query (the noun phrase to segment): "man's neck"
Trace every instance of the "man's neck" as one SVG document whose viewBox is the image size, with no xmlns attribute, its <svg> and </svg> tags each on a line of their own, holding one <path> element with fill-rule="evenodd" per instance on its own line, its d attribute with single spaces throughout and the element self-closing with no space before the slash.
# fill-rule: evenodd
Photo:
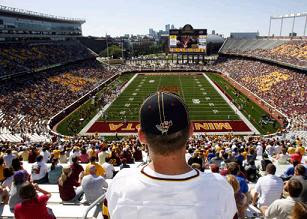
<svg viewBox="0 0 307 219">
<path fill-rule="evenodd" d="M 173 155 L 169 156 L 154 155 L 153 157 L 152 155 L 152 161 L 149 163 L 149 167 L 156 172 L 161 174 L 170 175 L 175 175 L 184 174 L 192 170 L 192 168 L 187 164 L 184 156 Z"/>
</svg>

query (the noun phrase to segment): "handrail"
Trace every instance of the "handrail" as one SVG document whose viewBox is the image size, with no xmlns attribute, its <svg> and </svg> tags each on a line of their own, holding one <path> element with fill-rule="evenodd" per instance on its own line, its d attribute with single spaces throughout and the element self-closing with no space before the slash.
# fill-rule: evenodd
<svg viewBox="0 0 307 219">
<path fill-rule="evenodd" d="M 94 207 L 99 203 L 103 201 L 104 200 L 106 195 L 105 195 L 106 193 L 104 193 L 104 194 L 92 203 L 87 209 L 82 218 L 85 219 L 87 219 L 87 216 L 90 210 Z M 106 190 L 104 191 L 106 192 Z"/>
</svg>

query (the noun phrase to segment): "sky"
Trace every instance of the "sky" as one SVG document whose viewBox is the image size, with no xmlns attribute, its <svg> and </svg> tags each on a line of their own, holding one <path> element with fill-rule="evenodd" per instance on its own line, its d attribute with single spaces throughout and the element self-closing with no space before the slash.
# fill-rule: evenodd
<svg viewBox="0 0 307 219">
<path fill-rule="evenodd" d="M 292 13 L 307 12 L 307 0 L 201 0 L 47 0 L 0 0 L 0 5 L 2 5 L 55 15 L 73 18 L 83 18 L 87 21 L 83 26 L 83 36 L 104 36 L 107 34 L 113 36 L 120 36 L 126 34 L 148 34 L 149 27 L 155 30 L 165 29 L 165 24 L 174 24 L 177 28 L 182 27 L 186 24 L 190 24 L 195 28 L 208 29 L 209 34 L 213 30 L 225 36 L 229 36 L 230 32 L 254 32 L 259 31 L 261 35 L 268 35 L 269 21 L 270 16 L 278 16 Z M 296 19 L 294 31 L 303 36 L 303 31 L 305 23 L 305 17 Z M 283 27 L 283 35 L 287 35 L 291 31 L 292 23 L 292 19 L 285 19 Z M 273 20 L 271 33 L 279 36 L 280 21 Z"/>
</svg>

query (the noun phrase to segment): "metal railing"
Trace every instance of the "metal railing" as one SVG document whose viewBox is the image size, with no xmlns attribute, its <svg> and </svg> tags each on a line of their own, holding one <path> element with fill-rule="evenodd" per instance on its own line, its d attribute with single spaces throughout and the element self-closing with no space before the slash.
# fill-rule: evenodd
<svg viewBox="0 0 307 219">
<path fill-rule="evenodd" d="M 19 14 L 27 15 L 31 16 L 35 16 L 52 19 L 61 20 L 65 21 L 76 22 L 85 23 L 85 19 L 74 18 L 70 18 L 58 16 L 51 15 L 37 12 L 21 9 L 11 7 L 7 6 L 0 5 L 0 10 L 6 11 Z"/>
<path fill-rule="evenodd" d="M 106 195 L 105 195 L 106 193 L 105 193 L 95 201 L 88 207 L 83 216 L 82 219 L 87 219 L 87 216 L 90 210 L 95 207 L 104 200 Z M 106 192 L 106 190 L 104 191 Z"/>
</svg>

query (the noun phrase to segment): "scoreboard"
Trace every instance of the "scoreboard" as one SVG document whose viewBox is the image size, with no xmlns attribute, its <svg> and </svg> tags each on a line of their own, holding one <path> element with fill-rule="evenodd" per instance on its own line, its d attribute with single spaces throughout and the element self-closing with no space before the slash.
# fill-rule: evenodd
<svg viewBox="0 0 307 219">
<path fill-rule="evenodd" d="M 169 52 L 172 53 L 206 53 L 207 47 L 207 29 L 195 29 L 190 25 L 186 25 L 181 29 L 171 29 L 169 35 Z"/>
</svg>

